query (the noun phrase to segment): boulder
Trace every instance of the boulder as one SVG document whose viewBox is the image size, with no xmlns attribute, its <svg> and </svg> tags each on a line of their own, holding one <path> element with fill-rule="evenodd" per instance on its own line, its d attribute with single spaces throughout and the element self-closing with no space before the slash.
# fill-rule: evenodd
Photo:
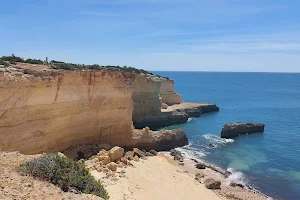
<svg viewBox="0 0 300 200">
<path fill-rule="evenodd" d="M 146 152 L 145 155 L 148 156 L 154 156 L 152 153 L 148 152 Z"/>
<path fill-rule="evenodd" d="M 133 159 L 135 160 L 133 161 L 139 162 L 139 158 L 136 154 Z"/>
<path fill-rule="evenodd" d="M 220 189 L 221 183 L 220 181 L 217 181 L 211 178 L 209 178 L 205 180 L 204 183 L 205 187 L 209 189 Z"/>
<path fill-rule="evenodd" d="M 130 151 L 126 152 L 124 157 L 128 160 L 133 160 L 134 154 L 134 152 L 133 151 Z"/>
<path fill-rule="evenodd" d="M 104 165 L 108 165 L 106 164 L 110 163 L 110 161 L 111 161 L 109 156 L 100 156 L 98 157 L 100 162 Z"/>
<path fill-rule="evenodd" d="M 205 169 L 206 167 L 207 166 L 203 163 L 197 163 L 195 166 L 196 168 L 201 169 Z"/>
<path fill-rule="evenodd" d="M 158 152 L 152 149 L 152 150 L 149 151 L 150 153 L 156 156 L 158 153 Z"/>
<path fill-rule="evenodd" d="M 108 153 L 109 156 L 111 161 L 115 161 L 120 159 L 122 158 L 124 153 L 124 149 L 120 147 L 116 146 L 117 147 L 113 147 Z"/>
<path fill-rule="evenodd" d="M 137 148 L 135 148 L 133 149 L 134 155 L 137 155 L 139 157 L 145 157 L 146 156 L 144 152 Z"/>
<path fill-rule="evenodd" d="M 205 175 L 201 173 L 196 173 L 195 176 L 195 180 L 196 180 L 201 183 L 201 179 L 205 177 Z"/>
<path fill-rule="evenodd" d="M 170 150 L 174 148 L 183 146 L 188 145 L 188 140 L 185 133 L 182 129 L 178 129 L 168 130 L 164 129 L 159 131 L 153 131 L 146 127 L 145 129 L 139 130 L 135 129 L 133 135 L 133 139 L 131 147 L 137 147 L 147 150 L 145 151 L 149 151 L 153 149 L 157 151 L 165 151 Z"/>
<path fill-rule="evenodd" d="M 107 167 L 109 169 L 113 171 L 117 171 L 117 164 L 114 162 L 112 162 L 108 164 Z"/>
<path fill-rule="evenodd" d="M 221 138 L 231 138 L 236 137 L 243 134 L 252 133 L 256 133 L 263 132 L 264 130 L 265 125 L 264 124 L 260 124 L 245 122 L 237 122 L 235 123 L 230 123 L 224 124 L 222 130 L 221 134 Z"/>
<path fill-rule="evenodd" d="M 165 103 L 162 103 L 161 108 L 162 109 L 167 109 L 168 107 L 169 106 Z"/>
</svg>

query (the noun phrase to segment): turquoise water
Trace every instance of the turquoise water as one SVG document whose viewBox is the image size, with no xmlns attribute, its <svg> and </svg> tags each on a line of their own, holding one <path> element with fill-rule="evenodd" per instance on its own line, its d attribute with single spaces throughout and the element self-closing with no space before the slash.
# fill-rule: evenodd
<svg viewBox="0 0 300 200">
<path fill-rule="evenodd" d="M 209 102 L 217 104 L 220 108 L 219 112 L 206 115 L 200 118 L 189 120 L 187 124 L 172 126 L 183 128 L 186 132 L 191 144 L 184 148 L 189 154 L 203 159 L 209 162 L 225 169 L 230 168 L 243 173 L 244 177 L 239 177 L 264 193 L 276 199 L 288 199 L 295 200 L 300 199 L 300 74 L 270 73 L 235 73 L 191 72 L 154 72 L 157 74 L 169 77 L 175 80 L 175 89 L 182 97 L 185 102 Z M 226 140 L 219 138 L 222 126 L 225 122 L 246 121 L 263 123 L 266 125 L 264 134 L 245 135 L 231 140 Z M 206 145 L 210 143 L 216 144 L 216 148 L 210 148 Z"/>
</svg>

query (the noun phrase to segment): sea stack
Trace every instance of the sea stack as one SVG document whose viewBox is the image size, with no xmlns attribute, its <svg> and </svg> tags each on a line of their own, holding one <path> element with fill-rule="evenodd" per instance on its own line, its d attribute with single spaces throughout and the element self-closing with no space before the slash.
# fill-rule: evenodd
<svg viewBox="0 0 300 200">
<path fill-rule="evenodd" d="M 265 125 L 260 123 L 241 122 L 237 122 L 233 123 L 229 123 L 225 124 L 224 123 L 221 134 L 221 138 L 231 138 L 236 137 L 243 134 L 252 133 L 256 133 L 263 132 L 264 130 Z"/>
</svg>

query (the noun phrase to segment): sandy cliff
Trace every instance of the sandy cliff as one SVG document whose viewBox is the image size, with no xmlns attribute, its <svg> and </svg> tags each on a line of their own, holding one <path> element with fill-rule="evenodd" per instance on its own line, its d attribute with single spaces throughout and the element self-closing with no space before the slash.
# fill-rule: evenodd
<svg viewBox="0 0 300 200">
<path fill-rule="evenodd" d="M 177 94 L 174 90 L 174 81 L 172 80 L 163 79 L 159 82 L 161 83 L 160 91 L 160 95 L 163 103 L 167 103 L 165 104 L 170 105 L 179 104 L 183 102 L 179 94 Z"/>
<path fill-rule="evenodd" d="M 150 77 L 138 75 L 135 78 L 132 97 L 133 101 L 133 121 L 143 120 L 149 116 L 155 115 L 154 116 L 158 115 L 161 111 L 161 106 L 162 102 L 160 96 L 160 89 L 161 85 L 159 81 L 153 81 Z"/>
<path fill-rule="evenodd" d="M 94 71 L 81 71 L 51 73 L 46 70 L 37 72 L 28 70 L 11 68 L 4 72 L 0 72 L 0 150 L 12 151 L 17 150 L 29 154 L 47 151 L 60 151 L 70 146 L 82 143 L 105 143 L 121 145 L 131 137 L 132 129 L 132 88 L 135 74 L 131 73 L 126 73 Z"/>
</svg>

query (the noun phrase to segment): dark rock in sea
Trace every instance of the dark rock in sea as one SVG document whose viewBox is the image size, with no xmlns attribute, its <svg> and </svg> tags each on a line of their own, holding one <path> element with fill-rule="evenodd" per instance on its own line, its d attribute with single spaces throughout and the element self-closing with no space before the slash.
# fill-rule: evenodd
<svg viewBox="0 0 300 200">
<path fill-rule="evenodd" d="M 220 189 L 221 183 L 220 181 L 217 181 L 211 178 L 207 179 L 204 181 L 204 183 L 205 187 L 209 189 Z"/>
<path fill-rule="evenodd" d="M 221 134 L 221 138 L 231 138 L 236 137 L 243 134 L 252 133 L 256 133 L 263 132 L 264 130 L 265 125 L 263 124 L 258 124 L 246 122 L 237 122 L 235 123 L 230 123 L 224 124 L 222 130 Z"/>
<path fill-rule="evenodd" d="M 207 166 L 203 163 L 197 163 L 195 166 L 196 168 L 201 169 L 205 169 L 206 167 Z"/>
<path fill-rule="evenodd" d="M 170 155 L 172 156 L 181 155 L 181 152 L 177 150 L 173 149 L 170 151 Z"/>
<path fill-rule="evenodd" d="M 175 149 L 171 150 L 170 154 L 172 154 L 170 155 L 174 157 L 174 160 L 181 162 L 183 162 L 184 157 L 183 157 L 181 152 L 177 150 L 173 150 Z"/>
<path fill-rule="evenodd" d="M 215 145 L 210 143 L 209 145 L 208 143 L 208 147 L 213 148 L 215 148 Z"/>
<path fill-rule="evenodd" d="M 195 162 L 196 163 L 200 163 L 195 159 L 193 158 L 189 159 Z"/>
<path fill-rule="evenodd" d="M 225 171 L 225 173 L 223 174 L 225 178 L 227 178 L 231 175 L 233 174 L 229 171 Z"/>
<path fill-rule="evenodd" d="M 243 184 L 239 183 L 232 182 L 231 181 L 230 186 L 235 187 L 239 187 L 244 188 L 245 186 Z"/>
</svg>

